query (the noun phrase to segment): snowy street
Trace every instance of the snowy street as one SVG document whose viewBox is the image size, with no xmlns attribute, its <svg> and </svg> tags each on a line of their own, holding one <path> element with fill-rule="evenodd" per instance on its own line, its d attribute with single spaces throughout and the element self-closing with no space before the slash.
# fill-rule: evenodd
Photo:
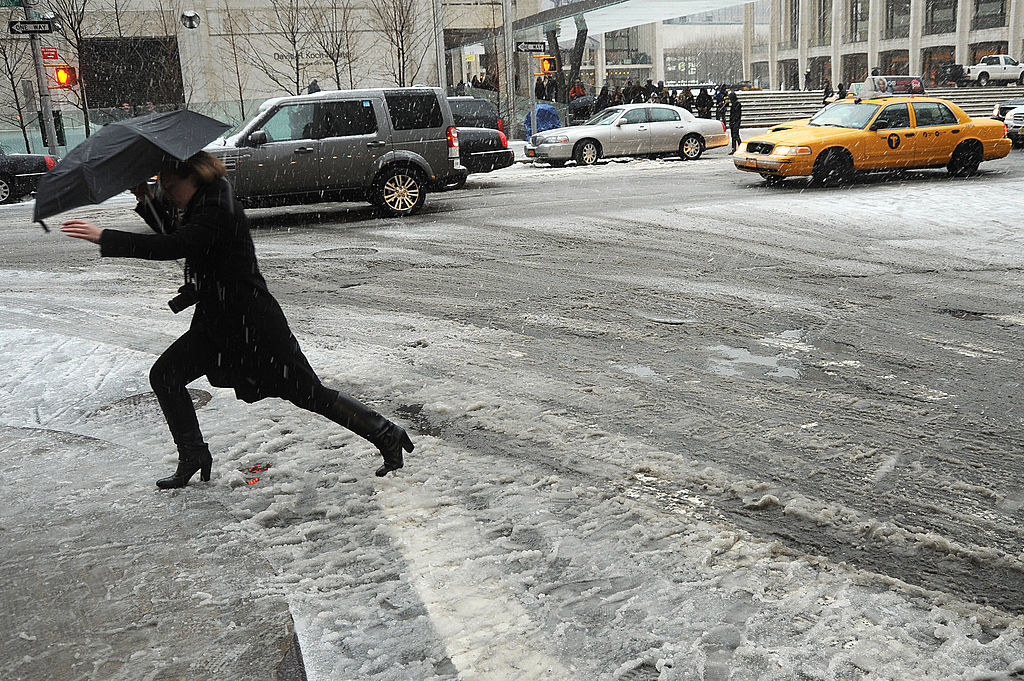
<svg viewBox="0 0 1024 681">
<path fill-rule="evenodd" d="M 176 453 L 147 380 L 151 363 L 187 327 L 192 311 L 173 316 L 166 304 L 182 281 L 179 263 L 99 258 L 97 247 L 30 225 L 31 202 L 0 207 L 0 493 L 4 498 L 0 582 L 4 625 L 0 673 L 5 680 L 273 679 L 291 611 L 309 680 L 690 681 L 826 679 L 972 680 L 1024 678 L 1024 409 L 1020 368 L 1024 360 L 1024 151 L 983 165 L 979 177 L 950 180 L 944 171 L 912 172 L 898 178 L 863 177 L 839 189 L 810 188 L 801 180 L 770 188 L 717 149 L 698 161 L 642 160 L 557 169 L 526 164 L 470 178 L 465 190 L 430 195 L 422 215 L 384 220 L 365 204 L 326 204 L 248 211 L 262 271 L 323 382 L 356 396 L 408 428 L 417 447 L 397 474 L 375 479 L 378 454 L 367 442 L 320 417 L 273 398 L 250 406 L 202 380 L 191 385 L 214 457 L 213 480 L 170 492 L 156 491 L 153 481 L 173 471 Z M 118 229 L 145 230 L 129 195 L 67 214 Z M 47 584 L 66 583 L 65 596 L 24 589 L 43 573 Z M 234 658 L 214 660 L 200 649 L 211 638 Z"/>
</svg>

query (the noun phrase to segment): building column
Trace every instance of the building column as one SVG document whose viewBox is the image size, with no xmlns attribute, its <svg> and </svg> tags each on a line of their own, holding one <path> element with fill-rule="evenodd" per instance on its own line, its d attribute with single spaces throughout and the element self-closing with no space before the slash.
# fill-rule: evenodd
<svg viewBox="0 0 1024 681">
<path fill-rule="evenodd" d="M 598 37 L 598 47 L 596 52 L 594 64 L 595 68 L 595 87 L 599 91 L 605 82 L 606 76 L 606 49 L 605 34 L 601 33 Z"/>
<path fill-rule="evenodd" d="M 842 39 L 847 28 L 845 7 L 846 9 L 846 4 L 841 0 L 832 0 L 832 6 L 831 10 L 832 16 L 831 49 L 831 82 L 837 85 L 841 80 L 841 49 Z M 846 83 L 848 89 L 850 84 Z"/>
<path fill-rule="evenodd" d="M 653 24 L 653 41 L 652 68 L 654 82 L 657 83 L 665 80 L 665 71 L 663 23 L 659 21 Z"/>
<path fill-rule="evenodd" d="M 808 45 L 812 30 L 811 26 L 812 16 L 812 6 L 815 0 L 800 0 L 798 7 L 799 15 L 797 25 L 798 29 L 797 44 L 798 65 L 799 77 L 798 81 L 802 87 L 806 90 L 808 86 L 804 75 L 807 71 L 809 67 L 808 50 Z"/>
<path fill-rule="evenodd" d="M 883 13 L 885 0 L 869 0 L 867 48 L 868 72 L 876 67 L 880 66 L 879 59 L 879 51 L 878 47 L 883 27 Z"/>
<path fill-rule="evenodd" d="M 963 65 L 971 65 L 968 41 L 968 36 L 970 29 L 970 24 L 974 0 L 958 0 L 957 13 L 956 42 L 955 63 Z"/>
<path fill-rule="evenodd" d="M 1024 45 L 1021 44 L 1024 40 L 1024 7 L 1019 0 L 1015 1 L 1011 0 L 1008 4 L 1008 54 L 1019 60 L 1024 59 Z"/>
<path fill-rule="evenodd" d="M 909 59 L 908 63 L 909 75 L 925 77 L 922 71 L 921 46 L 921 38 L 923 34 L 925 4 L 926 0 L 910 0 L 910 26 L 909 30 L 908 55 Z"/>
<path fill-rule="evenodd" d="M 743 41 L 742 48 L 743 80 L 749 81 L 752 80 L 752 70 L 754 31 L 754 3 L 746 3 L 743 8 Z"/>
<path fill-rule="evenodd" d="M 768 55 L 769 67 L 769 80 L 771 89 L 780 89 L 780 80 L 778 70 L 778 45 L 781 39 L 781 0 L 770 0 L 769 33 Z"/>
</svg>

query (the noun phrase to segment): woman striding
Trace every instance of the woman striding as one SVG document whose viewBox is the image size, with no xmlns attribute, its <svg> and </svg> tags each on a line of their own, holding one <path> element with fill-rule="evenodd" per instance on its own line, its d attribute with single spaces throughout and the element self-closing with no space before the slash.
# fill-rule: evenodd
<svg viewBox="0 0 1024 681">
<path fill-rule="evenodd" d="M 213 386 L 234 388 L 237 397 L 249 403 L 268 397 L 280 397 L 342 425 L 376 445 L 385 462 L 375 473 L 380 477 L 403 466 L 403 450 L 411 452 L 414 446 L 405 430 L 356 400 L 324 386 L 304 356 L 276 299 L 270 294 L 258 266 L 246 216 L 234 197 L 222 162 L 202 151 L 185 161 L 170 160 L 159 171 L 160 184 L 170 204 L 184 211 L 176 227 L 168 210 L 159 221 L 143 202 L 135 209 L 158 233 L 140 234 L 101 228 L 82 220 L 68 220 L 60 228 L 66 235 L 99 244 L 101 256 L 165 260 L 185 258 L 185 284 L 171 306 L 177 311 L 194 303 L 196 307 L 189 330 L 166 349 L 150 370 L 150 380 L 180 455 L 175 474 L 157 481 L 158 488 L 182 488 L 198 470 L 203 481 L 209 480 L 212 460 L 186 386 L 204 374 Z M 141 185 L 132 191 L 142 200 L 148 198 L 148 187 Z M 161 233 L 161 221 L 167 232 Z"/>
</svg>

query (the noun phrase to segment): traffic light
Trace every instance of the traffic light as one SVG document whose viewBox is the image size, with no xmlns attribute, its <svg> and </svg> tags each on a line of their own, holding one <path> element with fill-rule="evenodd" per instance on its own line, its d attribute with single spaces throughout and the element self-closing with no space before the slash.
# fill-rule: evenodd
<svg viewBox="0 0 1024 681">
<path fill-rule="evenodd" d="M 558 69 L 555 57 L 545 56 L 540 58 L 540 71 L 545 75 L 549 75 L 555 73 Z"/>
<path fill-rule="evenodd" d="M 67 65 L 47 65 L 48 69 L 53 69 L 50 75 L 48 85 L 48 89 L 70 89 L 75 86 L 78 82 L 77 72 L 75 68 Z"/>
<path fill-rule="evenodd" d="M 77 77 L 76 68 L 64 66 L 60 66 L 55 69 L 54 77 L 58 88 L 63 89 L 69 89 L 77 84 Z"/>
</svg>

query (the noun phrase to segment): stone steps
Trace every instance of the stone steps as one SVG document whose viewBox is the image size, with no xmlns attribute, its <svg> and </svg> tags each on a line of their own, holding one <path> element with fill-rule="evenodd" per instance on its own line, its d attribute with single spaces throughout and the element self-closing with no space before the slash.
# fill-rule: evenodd
<svg viewBox="0 0 1024 681">
<path fill-rule="evenodd" d="M 766 127 L 793 119 L 810 117 L 820 109 L 822 92 L 818 91 L 754 91 L 737 93 L 743 105 L 743 127 Z M 973 117 L 982 117 L 990 115 L 993 108 L 997 103 L 1013 98 L 1024 97 L 1024 86 L 991 86 L 984 88 L 977 87 L 955 88 L 937 88 L 928 90 L 928 95 L 950 100 L 958 105 Z"/>
</svg>

